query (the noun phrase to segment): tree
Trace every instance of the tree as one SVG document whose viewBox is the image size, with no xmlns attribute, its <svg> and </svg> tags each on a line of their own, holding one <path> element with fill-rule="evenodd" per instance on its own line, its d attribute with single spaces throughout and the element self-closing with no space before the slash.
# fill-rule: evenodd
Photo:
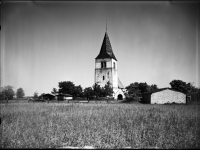
<svg viewBox="0 0 200 150">
<path fill-rule="evenodd" d="M 58 92 L 56 88 L 53 88 L 51 92 L 53 94 L 57 94 Z"/>
<path fill-rule="evenodd" d="M 198 92 L 199 89 L 196 87 L 191 83 L 187 83 L 187 88 L 189 92 Z"/>
<path fill-rule="evenodd" d="M 102 88 L 102 93 L 104 97 L 111 96 L 113 95 L 113 89 L 111 83 L 108 81 L 106 85 Z"/>
<path fill-rule="evenodd" d="M 150 87 L 151 91 L 155 91 L 159 89 L 156 84 L 152 84 Z"/>
<path fill-rule="evenodd" d="M 139 83 L 137 82 L 133 83 L 130 84 L 130 85 L 126 87 L 127 92 L 125 93 L 126 99 L 130 100 L 137 99 L 140 95 L 141 93 L 139 87 Z"/>
<path fill-rule="evenodd" d="M 3 99 L 12 99 L 15 94 L 14 89 L 13 91 L 13 86 L 7 85 L 8 86 L 1 87 L 0 94 L 0 98 Z"/>
<path fill-rule="evenodd" d="M 16 94 L 17 98 L 23 98 L 25 95 L 24 91 L 20 86 L 19 90 L 18 88 Z"/>
<path fill-rule="evenodd" d="M 130 85 L 126 87 L 127 91 L 125 94 L 126 95 L 129 97 L 140 97 L 141 95 L 142 94 L 146 92 L 154 91 L 158 89 L 157 85 L 156 84 L 152 84 L 151 86 L 149 85 L 145 82 L 139 82 L 141 83 L 136 82 L 135 83 L 131 83 Z"/>
<path fill-rule="evenodd" d="M 45 93 L 41 93 L 40 96 L 38 96 L 39 99 L 43 99 L 43 95 L 45 95 Z"/>
<path fill-rule="evenodd" d="M 58 92 L 59 90 L 59 93 L 64 94 L 68 94 L 73 95 L 74 94 L 75 86 L 73 82 L 69 81 L 62 81 L 64 82 L 59 82 L 59 86 L 58 84 L 59 88 Z"/>
<path fill-rule="evenodd" d="M 38 97 L 38 92 L 36 90 L 33 95 L 34 99 L 37 99 Z"/>
<path fill-rule="evenodd" d="M 89 99 L 94 97 L 94 92 L 92 88 L 93 87 L 88 87 L 84 89 L 84 96 L 88 99 Z"/>
<path fill-rule="evenodd" d="M 145 81 L 144 83 L 142 82 L 138 84 L 139 89 L 141 93 L 149 92 L 150 91 L 150 87 Z"/>
<path fill-rule="evenodd" d="M 74 89 L 73 96 L 76 97 L 82 97 L 83 93 L 83 90 L 80 84 L 79 86 L 75 86 Z"/>
<path fill-rule="evenodd" d="M 190 83 L 191 82 L 187 83 L 181 80 L 174 80 L 169 83 L 171 86 L 171 88 L 173 88 L 177 90 L 186 94 L 186 93 L 191 92 L 198 92 L 198 88 L 197 88 Z"/>
<path fill-rule="evenodd" d="M 0 87 L 0 100 L 6 99 L 4 97 L 3 87 Z"/>
<path fill-rule="evenodd" d="M 99 84 L 95 83 L 93 86 L 94 97 L 95 95 L 97 98 L 101 97 L 102 93 L 102 89 Z"/>
</svg>

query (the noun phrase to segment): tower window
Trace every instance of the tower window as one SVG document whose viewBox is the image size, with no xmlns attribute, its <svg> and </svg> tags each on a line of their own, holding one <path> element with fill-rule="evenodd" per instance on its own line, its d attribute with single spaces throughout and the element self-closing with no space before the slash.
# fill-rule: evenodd
<svg viewBox="0 0 200 150">
<path fill-rule="evenodd" d="M 103 81 L 105 79 L 104 75 L 103 77 Z"/>
<path fill-rule="evenodd" d="M 116 65 L 115 67 L 115 62 L 113 62 L 113 66 L 115 70 Z"/>
<path fill-rule="evenodd" d="M 101 62 L 101 68 L 106 68 L 106 62 Z"/>
</svg>

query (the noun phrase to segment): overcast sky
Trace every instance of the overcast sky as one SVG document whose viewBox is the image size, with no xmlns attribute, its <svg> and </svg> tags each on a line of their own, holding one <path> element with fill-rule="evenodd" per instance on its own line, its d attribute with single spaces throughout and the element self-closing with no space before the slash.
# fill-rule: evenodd
<svg viewBox="0 0 200 150">
<path fill-rule="evenodd" d="M 94 83 L 95 57 L 99 54 L 106 28 L 106 19 L 107 21 L 107 32 L 115 55 L 118 61 L 118 75 L 122 83 L 125 87 L 134 82 L 147 82 L 147 84 L 157 84 L 159 88 L 170 87 L 169 83 L 174 79 L 182 80 L 186 82 L 190 82 L 197 86 L 197 71 L 196 67 L 197 63 L 196 51 L 197 3 L 172 3 L 168 1 L 157 2 L 145 1 L 141 2 L 137 1 L 118 2 L 114 1 L 78 2 L 59 2 L 37 1 L 35 2 L 4 2 L 2 6 L 2 43 L 1 48 L 3 56 L 3 60 L 3 85 L 13 85 L 15 91 L 21 86 L 24 90 L 26 96 L 32 96 L 35 91 L 39 93 L 50 93 L 53 87 L 58 88 L 58 82 L 65 81 L 72 81 L 76 85 L 81 85 L 83 88 L 92 86 Z"/>
</svg>

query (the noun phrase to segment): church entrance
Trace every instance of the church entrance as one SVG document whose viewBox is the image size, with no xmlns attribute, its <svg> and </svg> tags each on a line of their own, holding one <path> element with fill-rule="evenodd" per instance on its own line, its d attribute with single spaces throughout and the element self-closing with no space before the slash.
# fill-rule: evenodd
<svg viewBox="0 0 200 150">
<path fill-rule="evenodd" d="M 123 97 L 120 93 L 117 98 L 117 100 L 123 100 Z"/>
</svg>

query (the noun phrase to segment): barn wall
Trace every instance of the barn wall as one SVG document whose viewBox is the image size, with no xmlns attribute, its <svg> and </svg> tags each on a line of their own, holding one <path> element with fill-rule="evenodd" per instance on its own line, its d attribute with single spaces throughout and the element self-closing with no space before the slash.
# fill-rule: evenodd
<svg viewBox="0 0 200 150">
<path fill-rule="evenodd" d="M 70 100 L 74 98 L 72 97 L 64 97 L 65 100 L 69 100 L 70 98 Z"/>
<path fill-rule="evenodd" d="M 56 98 L 53 96 L 49 95 L 45 95 L 44 94 L 43 99 L 48 100 L 54 100 Z"/>
<path fill-rule="evenodd" d="M 184 103 L 185 105 L 186 101 L 186 95 L 180 92 L 178 92 L 170 90 L 166 89 L 168 90 L 165 90 L 158 92 L 152 94 L 151 97 L 151 104 L 158 104 L 173 103 Z"/>
<path fill-rule="evenodd" d="M 188 98 L 188 100 L 189 102 L 194 101 L 199 101 L 200 99 L 200 93 L 196 92 L 191 93 L 187 94 Z"/>
<path fill-rule="evenodd" d="M 146 104 L 150 104 L 151 100 L 151 94 L 150 93 L 148 94 L 143 94 L 142 97 L 141 102 Z"/>
<path fill-rule="evenodd" d="M 55 99 L 60 100 L 64 100 L 64 97 L 60 95 L 56 96 L 57 98 Z"/>
</svg>

